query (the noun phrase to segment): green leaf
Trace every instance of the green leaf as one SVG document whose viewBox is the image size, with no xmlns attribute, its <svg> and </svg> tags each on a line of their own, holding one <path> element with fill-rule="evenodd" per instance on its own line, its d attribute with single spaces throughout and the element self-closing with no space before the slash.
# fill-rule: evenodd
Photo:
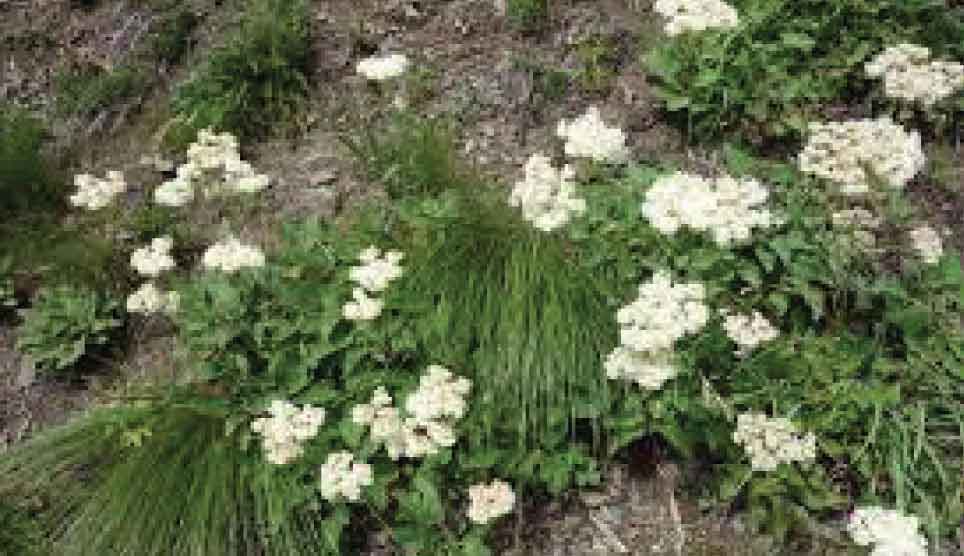
<svg viewBox="0 0 964 556">
<path fill-rule="evenodd" d="M 807 35 L 805 34 L 793 32 L 785 32 L 781 34 L 781 39 L 784 45 L 809 52 L 815 46 L 815 41 Z"/>
</svg>

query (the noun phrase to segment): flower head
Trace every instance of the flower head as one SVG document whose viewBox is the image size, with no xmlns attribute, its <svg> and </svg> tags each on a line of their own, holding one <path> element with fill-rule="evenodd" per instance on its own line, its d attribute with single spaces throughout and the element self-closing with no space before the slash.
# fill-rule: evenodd
<svg viewBox="0 0 964 556">
<path fill-rule="evenodd" d="M 625 135 L 621 129 L 607 127 L 601 118 L 598 108 L 594 106 L 590 106 L 584 115 L 570 122 L 561 119 L 557 127 L 557 136 L 565 140 L 565 152 L 568 157 L 585 157 L 600 162 L 611 162 L 618 163 L 627 161 L 629 153 L 625 143 Z"/>
<path fill-rule="evenodd" d="M 515 504 L 515 494 L 509 484 L 503 481 L 496 479 L 488 484 L 480 483 L 469 487 L 470 506 L 467 513 L 470 520 L 478 524 L 486 524 L 495 519 L 511 512 Z"/>
</svg>

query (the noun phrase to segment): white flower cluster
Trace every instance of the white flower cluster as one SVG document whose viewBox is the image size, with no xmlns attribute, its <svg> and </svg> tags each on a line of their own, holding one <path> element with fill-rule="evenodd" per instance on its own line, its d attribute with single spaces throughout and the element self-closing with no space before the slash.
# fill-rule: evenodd
<svg viewBox="0 0 964 556">
<path fill-rule="evenodd" d="M 173 240 L 168 236 L 163 236 L 154 239 L 148 246 L 135 250 L 132 254 L 130 261 L 133 268 L 141 275 L 151 277 L 156 277 L 162 272 L 174 268 L 175 262 L 169 251 L 173 248 Z"/>
<path fill-rule="evenodd" d="M 80 174 L 74 176 L 74 184 L 79 190 L 68 198 L 72 205 L 85 208 L 89 210 L 97 210 L 105 207 L 111 203 L 115 197 L 126 190 L 126 185 L 122 172 L 116 171 L 108 171 L 105 179 L 99 179 L 89 174 Z"/>
<path fill-rule="evenodd" d="M 538 229 L 547 232 L 551 231 L 567 223 L 572 213 L 581 213 L 585 211 L 586 204 L 584 199 L 574 197 L 575 187 L 573 181 L 575 174 L 570 165 L 565 165 L 560 172 L 552 166 L 549 158 L 541 154 L 532 154 L 525 166 L 525 180 L 516 183 L 510 195 L 509 206 L 522 208 L 523 217 Z"/>
<path fill-rule="evenodd" d="M 496 478 L 488 484 L 481 483 L 470 486 L 469 491 L 470 505 L 466 515 L 473 522 L 479 524 L 486 524 L 492 520 L 507 514 L 511 512 L 515 504 L 515 494 L 509 484 Z"/>
<path fill-rule="evenodd" d="M 269 178 L 265 175 L 256 173 L 251 165 L 241 159 L 236 138 L 228 133 L 217 134 L 208 128 L 198 132 L 197 140 L 189 146 L 187 153 L 187 162 L 177 168 L 176 177 L 161 184 L 155 191 L 155 201 L 160 204 L 170 206 L 182 206 L 194 198 L 195 185 L 199 182 L 203 184 L 203 191 L 206 196 L 228 193 L 253 193 L 265 189 L 269 183 Z M 220 176 L 209 174 L 220 170 Z"/>
<path fill-rule="evenodd" d="M 676 341 L 686 334 L 696 332 L 705 326 L 709 316 L 709 310 L 705 303 L 705 290 L 701 283 L 689 283 L 673 284 L 669 272 L 663 271 L 654 274 L 650 282 L 639 285 L 638 299 L 617 311 L 617 321 L 621 325 L 620 338 L 623 345 L 637 351 L 653 353 L 673 348 Z"/>
<path fill-rule="evenodd" d="M 156 278 L 160 274 L 175 267 L 175 262 L 170 253 L 173 243 L 172 239 L 167 235 L 153 239 L 150 245 L 134 251 L 130 259 L 131 265 L 139 274 L 152 278 Z M 131 313 L 141 313 L 147 315 L 159 312 L 175 313 L 179 303 L 179 295 L 173 291 L 167 292 L 160 290 L 153 282 L 149 281 L 139 286 L 141 287 L 127 297 L 127 310 Z"/>
<path fill-rule="evenodd" d="M 349 272 L 350 279 L 362 287 L 353 289 L 353 301 L 347 302 L 343 307 L 343 316 L 349 320 L 373 320 L 379 316 L 383 308 L 383 300 L 368 296 L 368 292 L 381 292 L 385 290 L 390 282 L 400 277 L 403 270 L 399 263 L 403 257 L 403 253 L 396 251 L 388 251 L 382 256 L 381 251 L 373 245 L 359 253 L 359 260 L 364 264 L 352 267 Z"/>
<path fill-rule="evenodd" d="M 656 0 L 653 10 L 670 20 L 665 25 L 664 30 L 668 35 L 672 36 L 691 31 L 701 31 L 711 28 L 732 28 L 738 25 L 738 13 L 732 6 L 720 0 Z"/>
<path fill-rule="evenodd" d="M 919 517 L 906 515 L 896 510 L 887 510 L 875 505 L 853 510 L 848 523 L 848 531 L 855 543 L 861 546 L 875 545 L 870 556 L 927 556 L 927 539 L 919 533 Z"/>
<path fill-rule="evenodd" d="M 660 389 L 665 382 L 673 378 L 678 374 L 678 370 L 674 363 L 672 352 L 668 350 L 653 354 L 633 350 L 619 345 L 608 355 L 604 365 L 608 379 L 622 379 L 633 382 L 645 389 L 654 391 Z"/>
<path fill-rule="evenodd" d="M 738 180 L 726 175 L 712 180 L 680 171 L 657 179 L 651 186 L 642 205 L 642 215 L 660 232 L 671 235 L 676 233 L 683 225 L 698 231 L 709 231 L 718 245 L 725 246 L 749 239 L 753 228 L 764 228 L 778 223 L 767 208 L 760 207 L 768 200 L 768 192 L 756 179 L 748 178 Z"/>
<path fill-rule="evenodd" d="M 930 61 L 930 51 L 927 47 L 904 43 L 888 48 L 865 64 L 865 71 L 869 77 L 883 77 L 886 96 L 911 101 L 918 101 L 929 107 L 942 99 L 949 96 L 957 89 L 964 86 L 964 65 L 956 62 L 944 61 Z"/>
<path fill-rule="evenodd" d="M 873 230 L 879 229 L 880 223 L 880 219 L 876 217 L 870 212 L 860 207 L 834 212 L 832 216 L 832 221 L 835 228 L 840 228 L 852 232 L 857 244 L 860 248 L 867 249 L 874 248 L 876 241 Z"/>
<path fill-rule="evenodd" d="M 673 284 L 668 272 L 655 273 L 650 282 L 639 285 L 639 298 L 617 311 L 617 321 L 620 325 L 620 346 L 608 355 L 604 365 L 608 378 L 630 380 L 649 390 L 658 390 L 665 381 L 674 377 L 678 372 L 673 362 L 673 350 L 675 342 L 686 334 L 698 332 L 709 319 L 709 311 L 705 303 L 704 285 L 697 283 Z"/>
<path fill-rule="evenodd" d="M 938 262 L 943 253 L 943 248 L 941 238 L 938 231 L 926 224 L 908 232 L 914 248 L 919 254 L 925 263 L 934 264 Z"/>
<path fill-rule="evenodd" d="M 329 454 L 325 462 L 320 469 L 320 491 L 323 498 L 329 501 L 333 502 L 343 497 L 353 502 L 357 502 L 361 494 L 361 487 L 371 485 L 373 480 L 372 468 L 369 464 L 362 462 L 352 462 L 354 455 L 346 451 L 337 451 Z"/>
<path fill-rule="evenodd" d="M 360 61 L 357 65 L 357 73 L 364 75 L 367 79 L 372 80 L 381 81 L 399 76 L 405 72 L 409 65 L 409 60 L 405 55 L 399 54 L 393 54 L 381 57 L 373 56 Z"/>
<path fill-rule="evenodd" d="M 176 312 L 179 304 L 179 294 L 175 291 L 163 291 L 157 288 L 155 284 L 149 281 L 141 285 L 140 288 L 128 296 L 126 306 L 129 313 L 141 313 L 146 315 L 161 312 L 172 313 Z"/>
<path fill-rule="evenodd" d="M 770 418 L 760 413 L 744 413 L 737 416 L 737 428 L 733 435 L 734 442 L 742 445 L 751 459 L 752 470 L 773 471 L 782 463 L 813 460 L 816 456 L 816 445 L 815 436 L 811 433 L 801 436 L 794 425 L 787 418 Z"/>
<path fill-rule="evenodd" d="M 919 172 L 924 168 L 926 162 L 919 133 L 915 131 L 909 133 L 887 117 L 826 123 L 810 123 L 808 142 L 798 156 L 800 170 L 837 182 L 841 187 L 841 192 L 848 195 L 858 195 L 870 192 L 869 179 L 863 165 L 869 166 L 873 173 L 893 187 L 900 189 Z"/>
<path fill-rule="evenodd" d="M 231 238 L 223 242 L 212 245 L 203 253 L 202 262 L 203 266 L 210 269 L 218 269 L 226 273 L 233 273 L 242 268 L 249 267 L 262 267 L 265 263 L 264 254 L 256 247 L 242 244 L 237 238 Z"/>
<path fill-rule="evenodd" d="M 558 123 L 556 135 L 566 141 L 564 148 L 566 155 L 572 157 L 585 157 L 600 162 L 623 162 L 627 159 L 629 154 L 625 142 L 626 138 L 622 130 L 618 128 L 610 128 L 605 125 L 596 106 L 590 106 L 584 115 L 570 122 L 563 119 Z"/>
<path fill-rule="evenodd" d="M 753 311 L 752 316 L 736 314 L 727 316 L 724 323 L 724 328 L 727 334 L 739 347 L 736 352 L 738 356 L 743 357 L 759 344 L 776 339 L 779 335 L 779 330 L 775 327 L 758 311 Z"/>
<path fill-rule="evenodd" d="M 419 388 L 408 397 L 404 406 L 405 414 L 392 405 L 392 398 L 382 387 L 376 388 L 370 403 L 356 406 L 352 411 L 352 421 L 357 424 L 370 427 L 370 433 L 373 441 L 384 445 L 390 457 L 395 461 L 400 457 L 416 458 L 437 453 L 439 447 L 449 447 L 455 444 L 454 422 L 463 417 L 466 411 L 466 398 L 472 383 L 466 378 L 454 376 L 447 368 L 431 364 L 420 380 Z"/>
<path fill-rule="evenodd" d="M 316 436 L 325 419 L 325 409 L 306 405 L 300 409 L 290 402 L 283 400 L 273 400 L 268 409 L 270 416 L 256 419 L 251 423 L 252 431 L 262 436 L 262 443 L 267 461 L 277 465 L 285 464 L 299 457 L 303 452 L 303 443 Z"/>
</svg>

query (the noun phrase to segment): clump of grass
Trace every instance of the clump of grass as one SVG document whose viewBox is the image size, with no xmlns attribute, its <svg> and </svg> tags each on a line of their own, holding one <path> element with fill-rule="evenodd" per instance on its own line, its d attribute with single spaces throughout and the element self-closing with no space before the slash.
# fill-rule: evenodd
<svg viewBox="0 0 964 556">
<path fill-rule="evenodd" d="M 181 7 L 172 12 L 163 15 L 151 39 L 151 49 L 157 59 L 169 65 L 177 64 L 182 60 L 190 47 L 192 42 L 191 35 L 199 23 L 199 19 L 195 13 L 185 7 Z"/>
<path fill-rule="evenodd" d="M 8 216 L 26 211 L 41 212 L 56 208 L 62 202 L 53 175 L 41 150 L 44 142 L 45 130 L 42 123 L 25 110 L 12 106 L 0 105 L 0 214 Z"/>
<path fill-rule="evenodd" d="M 540 233 L 500 203 L 479 199 L 477 190 L 463 202 L 460 216 L 431 228 L 424 252 L 412 254 L 411 267 L 396 288 L 407 299 L 422 299 L 429 305 L 425 318 L 413 327 L 435 360 L 453 363 L 474 373 L 473 380 L 480 421 L 489 438 L 513 438 L 521 444 L 556 446 L 574 435 L 576 420 L 595 417 L 610 402 L 601 360 L 615 342 L 616 328 L 603 286 L 571 262 L 565 243 L 557 236 Z"/>
<path fill-rule="evenodd" d="M 225 46 L 215 50 L 201 68 L 175 92 L 171 105 L 177 118 L 165 138 L 168 147 L 179 151 L 195 138 L 198 130 L 209 127 L 233 133 L 243 142 L 262 137 L 285 126 L 292 127 L 304 104 L 309 70 L 309 17 L 305 0 L 249 0 L 239 33 Z"/>
<path fill-rule="evenodd" d="M 92 67 L 62 70 L 55 78 L 56 98 L 57 111 L 62 115 L 88 117 L 99 111 L 110 107 L 144 92 L 149 84 L 145 71 L 141 68 L 133 66 L 122 66 L 110 71 L 106 71 L 100 68 Z"/>
<path fill-rule="evenodd" d="M 227 413 L 214 399 L 179 405 L 165 403 L 100 410 L 64 428 L 52 430 L 28 443 L 0 462 L 0 493 L 7 497 L 28 495 L 38 501 L 36 512 L 46 533 L 44 552 L 68 555 L 134 554 L 146 556 L 180 554 L 335 554 L 324 548 L 322 517 L 308 503 L 311 485 L 302 484 L 300 473 L 278 472 L 246 454 L 240 440 L 245 428 L 231 428 Z"/>
<path fill-rule="evenodd" d="M 437 195 L 443 191 L 468 184 L 471 180 L 461 168 L 454 142 L 453 124 L 447 121 L 429 119 L 406 112 L 398 112 L 393 115 L 393 120 L 386 129 L 376 131 L 366 126 L 363 136 L 357 139 L 346 136 L 341 138 L 371 179 L 382 182 L 391 198 L 398 198 L 414 195 Z"/>
</svg>

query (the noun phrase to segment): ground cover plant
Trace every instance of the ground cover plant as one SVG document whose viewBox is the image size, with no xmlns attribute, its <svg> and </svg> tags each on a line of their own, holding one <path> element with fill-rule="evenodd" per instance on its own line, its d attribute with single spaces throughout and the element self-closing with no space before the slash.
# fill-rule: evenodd
<svg viewBox="0 0 964 556">
<path fill-rule="evenodd" d="M 840 103 L 863 105 L 874 84 L 864 73 L 863 62 L 885 47 L 904 42 L 930 47 L 936 56 L 959 60 L 964 53 L 964 25 L 955 9 L 928 0 L 871 2 L 860 0 L 819 0 L 789 3 L 779 0 L 748 0 L 731 3 L 741 14 L 735 27 L 680 33 L 647 55 L 647 68 L 657 77 L 666 108 L 694 139 L 705 139 L 742 134 L 746 140 L 799 140 L 808 122 L 818 118 L 828 106 Z"/>
<path fill-rule="evenodd" d="M 459 156 L 456 125 L 417 113 L 410 104 L 413 59 L 396 51 L 359 59 L 354 70 L 366 79 L 363 102 L 379 106 L 340 138 L 365 178 L 382 190 L 330 217 L 289 219 L 270 233 L 257 229 L 277 182 L 240 152 L 300 106 L 306 75 L 290 63 L 305 52 L 307 4 L 251 0 L 243 32 L 179 89 L 178 164 L 134 179 L 114 169 L 76 175 L 66 201 L 73 227 L 51 224 L 82 243 L 98 237 L 112 273 L 97 281 L 68 272 L 26 296 L 15 290 L 12 268 L 0 259 L 0 305 L 27 305 L 16 320 L 18 348 L 49 374 L 83 374 L 82 365 L 110 348 L 140 348 L 132 328 L 158 325 L 174 332 L 169 358 L 153 382 L 112 391 L 109 401 L 0 455 L 0 541 L 24 554 L 362 554 L 373 531 L 384 532 L 397 554 L 468 556 L 495 554 L 509 517 L 520 516 L 528 500 L 547 500 L 602 482 L 607 467 L 647 443 L 686 468 L 685 493 L 709 508 L 744 514 L 754 529 L 774 538 L 781 553 L 812 553 L 827 547 L 860 554 L 943 554 L 964 520 L 964 344 L 962 259 L 918 213 L 905 192 L 929 164 L 922 147 L 937 136 L 893 122 L 901 116 L 835 122 L 801 108 L 802 127 L 781 111 L 782 130 L 710 98 L 695 122 L 707 136 L 796 133 L 792 155 L 762 158 L 742 141 L 725 142 L 708 166 L 635 159 L 624 131 L 592 104 L 552 122 L 550 149 L 531 148 L 522 169 L 503 183 L 477 175 Z M 923 3 L 878 6 L 847 0 L 816 17 L 824 2 L 804 2 L 775 36 L 753 26 L 776 22 L 780 2 L 659 1 L 653 8 L 668 16 L 666 57 L 721 47 L 719 64 L 739 60 L 758 41 L 776 36 L 786 48 L 817 50 L 842 20 L 854 16 L 858 37 L 873 14 L 884 28 L 871 30 L 873 50 L 842 40 L 830 66 L 794 67 L 804 75 L 840 65 L 849 74 L 878 73 L 885 96 L 915 93 L 908 76 L 943 71 L 950 96 L 957 66 L 930 66 L 908 45 L 885 51 L 931 9 Z M 567 75 L 516 61 L 549 97 L 564 94 Z M 607 45 L 587 41 L 583 62 L 597 71 L 575 81 L 606 82 Z M 832 88 L 813 105 L 877 94 Z M 253 90 L 266 56 L 274 84 Z M 249 70 L 241 85 L 226 69 L 243 58 Z M 954 58 L 957 46 L 934 43 L 934 54 Z M 748 95 L 759 83 L 747 76 L 733 89 Z"/>
</svg>

